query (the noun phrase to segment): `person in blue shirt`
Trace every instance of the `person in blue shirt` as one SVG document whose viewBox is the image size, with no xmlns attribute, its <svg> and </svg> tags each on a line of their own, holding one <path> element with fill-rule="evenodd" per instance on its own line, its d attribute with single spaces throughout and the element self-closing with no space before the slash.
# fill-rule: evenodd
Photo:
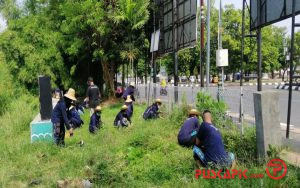
<svg viewBox="0 0 300 188">
<path fill-rule="evenodd" d="M 130 96 L 133 101 L 135 101 L 134 95 L 134 91 L 135 87 L 133 83 L 129 83 L 131 84 L 128 86 L 123 94 L 123 96 L 122 96 L 124 100 L 126 100 L 128 95 Z"/>
<path fill-rule="evenodd" d="M 198 118 L 200 114 L 196 109 L 192 109 L 189 113 L 189 117 L 186 119 L 181 128 L 178 134 L 178 142 L 181 146 L 188 147 L 195 145 L 196 141 L 196 136 L 198 132 L 200 126 Z"/>
<path fill-rule="evenodd" d="M 71 105 L 72 101 L 74 101 L 76 100 L 75 95 L 75 90 L 71 88 L 70 88 L 63 98 L 60 99 L 54 108 L 51 115 L 51 122 L 53 123 L 54 139 L 55 144 L 60 145 L 65 145 L 64 139 L 65 137 L 65 126 L 68 131 L 69 131 L 71 137 L 73 134 L 73 129 L 70 124 L 69 121 L 69 119 L 67 115 L 67 109 L 69 109 Z"/>
<path fill-rule="evenodd" d="M 212 120 L 211 112 L 207 110 L 203 112 L 203 122 L 200 126 L 196 139 L 196 144 L 193 149 L 194 155 L 194 157 L 198 166 L 208 167 L 209 165 L 219 167 L 226 167 L 235 164 L 234 159 L 234 155 L 231 153 L 227 153 L 225 150 L 221 135 L 218 129 L 213 125 Z"/>
<path fill-rule="evenodd" d="M 114 125 L 117 127 L 127 127 L 131 124 L 131 120 L 129 116 L 128 118 L 127 111 L 128 107 L 125 105 L 124 104 L 121 108 L 121 110 L 117 115 L 114 121 Z"/>
<path fill-rule="evenodd" d="M 99 130 L 100 129 L 102 125 L 101 116 L 101 110 L 102 110 L 100 105 L 98 105 L 94 110 L 94 112 L 91 117 L 90 120 L 89 129 L 90 133 L 96 133 L 98 129 Z"/>
<path fill-rule="evenodd" d="M 127 113 L 127 115 L 130 119 L 132 117 L 133 113 L 133 100 L 132 100 L 130 95 L 128 95 L 126 101 L 125 100 L 125 105 L 128 107 L 126 111 Z"/>
<path fill-rule="evenodd" d="M 162 102 L 160 99 L 156 99 L 154 103 L 146 109 L 143 115 L 143 118 L 146 120 L 150 119 L 154 119 L 159 118 L 159 107 L 161 106 Z"/>
<path fill-rule="evenodd" d="M 70 123 L 73 129 L 80 128 L 84 123 L 81 118 L 80 115 L 80 114 L 75 105 L 71 105 L 71 107 L 69 109 L 68 114 L 67 114 L 70 121 Z"/>
</svg>

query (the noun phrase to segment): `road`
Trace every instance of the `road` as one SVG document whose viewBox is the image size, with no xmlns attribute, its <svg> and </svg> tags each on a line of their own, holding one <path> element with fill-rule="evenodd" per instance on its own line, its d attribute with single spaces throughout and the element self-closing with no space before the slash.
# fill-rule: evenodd
<svg viewBox="0 0 300 188">
<path fill-rule="evenodd" d="M 240 86 L 229 86 L 225 88 L 224 95 L 224 99 L 228 106 L 230 111 L 235 113 L 239 113 L 240 97 Z M 279 104 L 280 106 L 280 119 L 281 123 L 286 123 L 287 119 L 288 94 L 288 90 L 279 90 L 274 88 L 274 86 L 269 86 L 265 85 L 267 86 L 263 86 L 263 90 L 275 90 L 279 92 L 280 98 Z M 243 89 L 244 97 L 243 105 L 244 109 L 244 113 L 251 116 L 254 116 L 253 93 L 256 92 L 256 86 L 244 86 L 244 91 Z M 300 91 L 293 91 L 291 122 L 291 124 L 300 129 Z M 197 92 L 198 92 L 202 89 L 198 87 L 179 87 L 179 101 L 185 94 L 188 104 L 195 104 Z M 163 100 L 169 102 L 174 102 L 174 87 L 169 85 L 168 90 L 168 96 L 160 96 L 159 91 L 159 87 L 157 87 L 156 92 L 156 96 L 161 98 Z M 217 96 L 217 87 L 209 87 L 208 91 L 215 99 Z M 140 97 L 145 99 L 145 86 L 139 86 L 138 88 Z M 153 87 L 151 87 L 150 96 L 153 96 Z"/>
</svg>

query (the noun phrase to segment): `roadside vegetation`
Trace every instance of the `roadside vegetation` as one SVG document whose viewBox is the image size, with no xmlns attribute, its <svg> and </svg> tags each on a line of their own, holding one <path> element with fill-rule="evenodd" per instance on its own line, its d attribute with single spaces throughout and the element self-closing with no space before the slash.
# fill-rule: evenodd
<svg viewBox="0 0 300 188">
<path fill-rule="evenodd" d="M 300 176 L 299 169 L 289 165 L 287 176 L 277 181 L 271 179 L 265 174 L 266 164 L 258 165 L 256 162 L 255 131 L 252 127 L 245 130 L 245 135 L 241 136 L 239 132 L 229 120 L 227 126 L 219 127 L 222 133 L 227 150 L 235 152 L 238 159 L 237 169 L 242 170 L 248 169 L 247 175 L 254 173 L 260 173 L 264 174 L 264 179 L 239 179 L 238 177 L 233 180 L 211 179 L 195 178 L 195 166 L 191 149 L 183 148 L 177 144 L 177 133 L 189 107 L 184 104 L 180 107 L 175 107 L 171 114 L 165 114 L 165 118 L 152 121 L 144 121 L 141 116 L 146 106 L 141 104 L 135 106 L 132 126 L 124 129 L 116 129 L 112 124 L 115 115 L 119 111 L 121 104 L 119 103 L 105 107 L 102 114 L 103 127 L 97 134 L 93 135 L 88 132 L 89 112 L 85 113 L 83 117 L 85 122 L 83 127 L 75 131 L 74 137 L 66 138 L 66 147 L 62 148 L 49 143 L 30 143 L 30 132 L 29 123 L 38 110 L 36 101 L 33 97 L 23 96 L 11 103 L 8 111 L 0 117 L 0 130 L 3 136 L 0 137 L 0 161 L 2 165 L 0 169 L 0 187 L 26 187 L 32 182 L 37 182 L 42 187 L 55 187 L 58 180 L 80 181 L 87 178 L 97 186 L 108 187 L 174 187 L 221 187 L 265 187 L 295 187 L 299 186 Z M 83 147 L 78 144 L 81 140 L 85 141 Z M 198 102 L 202 95 L 198 94 Z"/>
</svg>

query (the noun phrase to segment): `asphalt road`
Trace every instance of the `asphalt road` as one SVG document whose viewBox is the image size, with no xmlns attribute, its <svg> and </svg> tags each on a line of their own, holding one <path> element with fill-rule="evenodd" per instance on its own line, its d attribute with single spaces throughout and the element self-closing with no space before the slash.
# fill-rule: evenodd
<svg viewBox="0 0 300 188">
<path fill-rule="evenodd" d="M 224 94 L 223 93 L 224 99 L 228 106 L 230 111 L 237 113 L 239 112 L 240 100 L 240 87 L 236 86 L 229 86 L 225 87 Z M 243 91 L 244 95 L 243 101 L 244 113 L 251 116 L 254 116 L 253 93 L 256 92 L 257 86 L 245 86 Z M 281 123 L 286 123 L 287 119 L 288 95 L 288 90 L 279 90 L 274 88 L 274 86 L 263 86 L 263 90 L 274 90 L 278 91 L 280 95 L 280 99 L 279 103 L 280 107 L 280 117 Z M 300 129 L 300 91 L 293 91 L 292 105 L 291 124 Z M 199 87 L 178 87 L 179 98 L 180 101 L 185 94 L 186 99 L 189 104 L 195 104 L 197 92 L 201 90 Z M 168 96 L 161 96 L 159 92 L 160 88 L 161 87 L 157 87 L 156 92 L 156 97 L 160 97 L 163 100 L 170 103 L 174 101 L 174 87 L 169 85 L 168 89 Z M 217 87 L 211 87 L 207 90 L 215 99 L 217 96 Z M 145 86 L 139 86 L 138 89 L 140 98 L 145 98 Z M 150 96 L 154 97 L 154 90 L 152 85 L 150 92 Z M 149 93 L 149 89 L 147 88 L 148 93 Z"/>
</svg>

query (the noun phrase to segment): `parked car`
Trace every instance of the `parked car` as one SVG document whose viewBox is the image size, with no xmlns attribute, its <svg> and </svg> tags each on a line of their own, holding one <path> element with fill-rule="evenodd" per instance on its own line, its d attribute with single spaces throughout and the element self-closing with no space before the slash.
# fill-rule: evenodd
<svg viewBox="0 0 300 188">
<path fill-rule="evenodd" d="M 190 76 L 190 81 L 191 83 L 195 83 L 196 81 L 196 77 L 194 76 Z"/>
</svg>

